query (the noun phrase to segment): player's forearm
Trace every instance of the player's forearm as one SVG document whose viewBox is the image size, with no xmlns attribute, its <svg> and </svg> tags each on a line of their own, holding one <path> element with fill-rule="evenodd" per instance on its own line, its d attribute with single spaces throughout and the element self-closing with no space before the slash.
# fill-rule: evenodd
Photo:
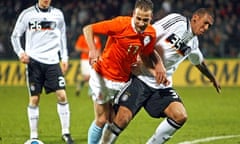
<svg viewBox="0 0 240 144">
<path fill-rule="evenodd" d="M 18 56 L 20 59 L 21 54 L 25 52 L 24 51 L 22 47 L 21 46 L 20 37 L 16 35 L 18 34 L 14 33 L 13 33 L 11 37 L 11 41 L 13 48 L 15 52 Z"/>
<path fill-rule="evenodd" d="M 93 35 L 94 35 L 93 32 L 91 25 L 88 25 L 83 28 L 83 33 L 86 41 L 90 50 L 96 50 L 96 47 L 94 42 Z"/>
<path fill-rule="evenodd" d="M 213 82 L 215 79 L 215 77 L 208 68 L 204 61 L 200 64 L 195 66 L 200 70 L 198 71 L 202 71 L 200 72 L 205 75 L 209 80 Z"/>
</svg>

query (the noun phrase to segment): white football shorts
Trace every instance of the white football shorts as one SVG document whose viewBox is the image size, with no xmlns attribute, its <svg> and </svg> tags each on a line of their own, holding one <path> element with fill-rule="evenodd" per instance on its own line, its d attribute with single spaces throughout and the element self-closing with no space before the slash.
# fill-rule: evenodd
<svg viewBox="0 0 240 144">
<path fill-rule="evenodd" d="M 126 84 L 126 82 L 117 82 L 110 80 L 107 79 L 103 77 L 99 74 L 92 68 L 91 67 L 90 74 L 89 85 L 91 89 L 92 93 L 92 97 L 93 101 L 94 101 L 99 104 L 103 104 L 108 102 L 114 99 L 114 97 Z"/>
</svg>

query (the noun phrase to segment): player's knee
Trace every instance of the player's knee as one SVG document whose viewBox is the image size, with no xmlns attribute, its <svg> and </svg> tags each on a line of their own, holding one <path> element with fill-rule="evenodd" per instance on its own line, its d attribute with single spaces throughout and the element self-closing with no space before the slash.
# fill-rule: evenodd
<svg viewBox="0 0 240 144">
<path fill-rule="evenodd" d="M 172 119 L 177 123 L 182 125 L 186 122 L 188 117 L 186 113 L 187 112 L 179 112 L 174 114 Z"/>
<path fill-rule="evenodd" d="M 38 106 L 39 102 L 39 96 L 31 96 L 29 100 L 29 105 L 32 106 Z"/>
<path fill-rule="evenodd" d="M 62 103 L 67 102 L 67 98 L 65 90 L 57 90 L 56 93 L 57 97 L 59 102 L 64 102 Z"/>
<path fill-rule="evenodd" d="M 183 125 L 187 120 L 187 113 L 182 103 L 176 102 L 171 103 L 164 111 L 166 115 L 177 123 Z"/>
<path fill-rule="evenodd" d="M 102 128 L 107 122 L 107 118 L 104 116 L 100 116 L 96 118 L 96 125 Z"/>
</svg>

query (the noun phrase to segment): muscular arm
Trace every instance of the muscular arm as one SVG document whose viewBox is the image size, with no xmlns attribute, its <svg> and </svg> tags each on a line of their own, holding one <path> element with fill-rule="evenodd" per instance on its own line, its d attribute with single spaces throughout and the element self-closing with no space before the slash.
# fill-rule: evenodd
<svg viewBox="0 0 240 144">
<path fill-rule="evenodd" d="M 99 55 L 99 53 L 97 51 L 94 41 L 93 37 L 94 33 L 93 34 L 92 26 L 90 25 L 88 25 L 83 28 L 83 33 L 85 37 L 85 39 L 88 45 L 89 49 L 89 61 L 91 65 L 96 61 Z"/>
<path fill-rule="evenodd" d="M 141 60 L 142 58 L 143 63 L 155 77 L 156 80 L 158 84 L 163 83 L 164 85 L 168 85 L 169 84 L 169 80 L 168 82 L 166 75 L 166 71 L 165 67 L 163 63 L 164 63 L 162 59 L 163 55 L 163 51 L 161 47 L 155 46 L 154 52 L 149 55 L 150 56 L 145 56 L 141 55 Z"/>
<path fill-rule="evenodd" d="M 197 67 L 200 72 L 201 70 L 201 73 L 205 75 L 213 84 L 219 94 L 221 92 L 221 88 L 219 83 L 217 81 L 215 77 L 210 71 L 207 66 L 205 62 L 204 61 L 200 64 L 195 66 Z"/>
</svg>

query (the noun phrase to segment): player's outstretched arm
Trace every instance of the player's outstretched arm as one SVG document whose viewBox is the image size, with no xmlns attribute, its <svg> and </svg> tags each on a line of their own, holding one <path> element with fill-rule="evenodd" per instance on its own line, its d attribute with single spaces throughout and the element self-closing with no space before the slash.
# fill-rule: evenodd
<svg viewBox="0 0 240 144">
<path fill-rule="evenodd" d="M 212 82 L 214 87 L 215 87 L 217 92 L 220 93 L 221 91 L 221 87 L 219 83 L 216 79 L 215 77 L 210 71 L 204 61 L 200 64 L 195 66 L 202 72 L 200 73 L 202 73 Z"/>
</svg>

